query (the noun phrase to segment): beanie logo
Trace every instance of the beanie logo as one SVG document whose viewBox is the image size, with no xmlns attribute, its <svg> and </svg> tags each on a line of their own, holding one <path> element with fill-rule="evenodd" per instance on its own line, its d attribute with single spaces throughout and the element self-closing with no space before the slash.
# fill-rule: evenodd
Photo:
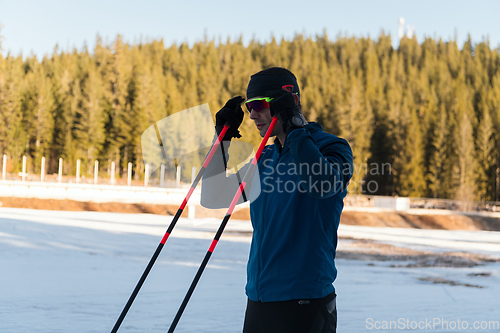
<svg viewBox="0 0 500 333">
<path fill-rule="evenodd" d="M 283 89 L 290 93 L 293 93 L 293 89 L 294 89 L 293 85 L 283 85 L 282 88 Z M 299 105 L 299 99 L 297 94 L 295 93 L 296 94 L 292 94 L 296 105 Z"/>
</svg>

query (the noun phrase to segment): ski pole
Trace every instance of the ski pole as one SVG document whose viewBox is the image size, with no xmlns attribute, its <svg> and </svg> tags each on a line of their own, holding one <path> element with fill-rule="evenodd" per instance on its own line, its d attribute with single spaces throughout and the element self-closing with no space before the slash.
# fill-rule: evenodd
<svg viewBox="0 0 500 333">
<path fill-rule="evenodd" d="M 149 273 L 165 244 L 181 215 L 194 190 L 199 182 L 213 156 L 229 127 L 228 125 L 225 125 L 222 130 L 216 141 L 213 145 L 211 149 L 184 199 L 169 226 L 147 266 L 136 286 L 126 304 L 114 326 L 111 333 L 116 333 L 141 288 Z M 161 141 L 159 145 L 163 147 Z"/>
<path fill-rule="evenodd" d="M 257 164 L 259 158 L 264 148 L 277 121 L 277 117 L 273 117 L 272 121 L 259 147 L 254 159 L 253 159 L 250 167 L 247 171 L 232 201 L 208 250 L 202 262 L 176 315 L 167 333 L 173 333 L 176 327 L 199 280 L 216 246 L 233 211 L 240 197 L 243 192 L 248 180 L 252 176 Z"/>
</svg>

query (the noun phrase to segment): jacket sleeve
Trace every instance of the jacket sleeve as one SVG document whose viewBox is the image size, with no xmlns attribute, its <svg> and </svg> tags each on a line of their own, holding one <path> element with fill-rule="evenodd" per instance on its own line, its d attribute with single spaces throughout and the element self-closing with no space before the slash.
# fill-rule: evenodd
<svg viewBox="0 0 500 333">
<path fill-rule="evenodd" d="M 226 176 L 227 163 L 229 156 L 227 152 L 230 145 L 230 141 L 223 141 L 214 154 L 205 171 L 202 178 L 201 197 L 201 205 L 204 207 L 214 209 L 229 207 L 249 167 L 249 163 L 240 169 L 234 174 Z M 244 191 L 240 197 L 237 204 L 240 204 L 248 200 L 249 193 L 251 184 L 247 184 Z"/>
<path fill-rule="evenodd" d="M 318 146 L 309 132 L 304 129 L 297 129 L 288 134 L 287 139 L 293 161 L 297 164 L 297 168 L 300 180 L 299 186 L 306 192 L 314 198 L 320 199 L 330 197 L 345 190 L 352 176 L 353 166 L 353 156 L 351 148 L 345 139 L 339 138 L 333 135 L 326 142 Z"/>
</svg>

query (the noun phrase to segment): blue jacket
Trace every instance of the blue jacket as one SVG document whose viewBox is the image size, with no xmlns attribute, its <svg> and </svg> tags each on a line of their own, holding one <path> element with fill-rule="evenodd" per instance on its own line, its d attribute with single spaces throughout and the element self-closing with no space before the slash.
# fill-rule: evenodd
<svg viewBox="0 0 500 333">
<path fill-rule="evenodd" d="M 247 278 L 246 293 L 251 300 L 268 302 L 296 299 L 320 298 L 334 292 L 333 282 L 337 274 L 334 261 L 337 242 L 337 231 L 347 186 L 352 175 L 353 165 L 352 151 L 346 140 L 324 132 L 318 123 L 309 123 L 305 128 L 292 131 L 287 137 L 283 148 L 277 143 L 265 147 L 258 162 L 260 193 L 250 204 L 251 221 L 254 229 L 247 269 Z M 252 183 L 252 192 L 259 187 Z"/>
</svg>

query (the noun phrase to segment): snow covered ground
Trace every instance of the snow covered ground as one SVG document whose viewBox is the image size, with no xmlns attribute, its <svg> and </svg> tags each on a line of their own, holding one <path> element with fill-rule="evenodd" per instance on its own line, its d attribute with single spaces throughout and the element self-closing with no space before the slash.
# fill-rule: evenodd
<svg viewBox="0 0 500 333">
<path fill-rule="evenodd" d="M 150 215 L 82 212 L 66 212 L 0 208 L 0 333 L 110 332 L 123 307 L 165 231 L 172 217 Z M 373 261 L 337 259 L 339 275 L 335 285 L 338 295 L 339 332 L 389 331 L 384 324 L 404 330 L 410 328 L 432 332 L 500 332 L 494 321 L 500 322 L 499 301 L 500 261 L 473 267 L 452 268 L 446 267 L 390 267 L 405 265 L 400 261 Z M 166 332 L 209 246 L 220 219 L 181 219 L 118 332 Z M 177 327 L 176 332 L 241 332 L 246 302 L 244 287 L 251 228 L 248 221 L 231 220 Z M 340 235 L 356 239 L 371 239 L 407 248 L 440 253 L 451 250 L 499 256 L 499 232 L 473 232 L 341 226 Z M 340 240 L 339 249 L 348 248 L 349 240 Z"/>
</svg>

